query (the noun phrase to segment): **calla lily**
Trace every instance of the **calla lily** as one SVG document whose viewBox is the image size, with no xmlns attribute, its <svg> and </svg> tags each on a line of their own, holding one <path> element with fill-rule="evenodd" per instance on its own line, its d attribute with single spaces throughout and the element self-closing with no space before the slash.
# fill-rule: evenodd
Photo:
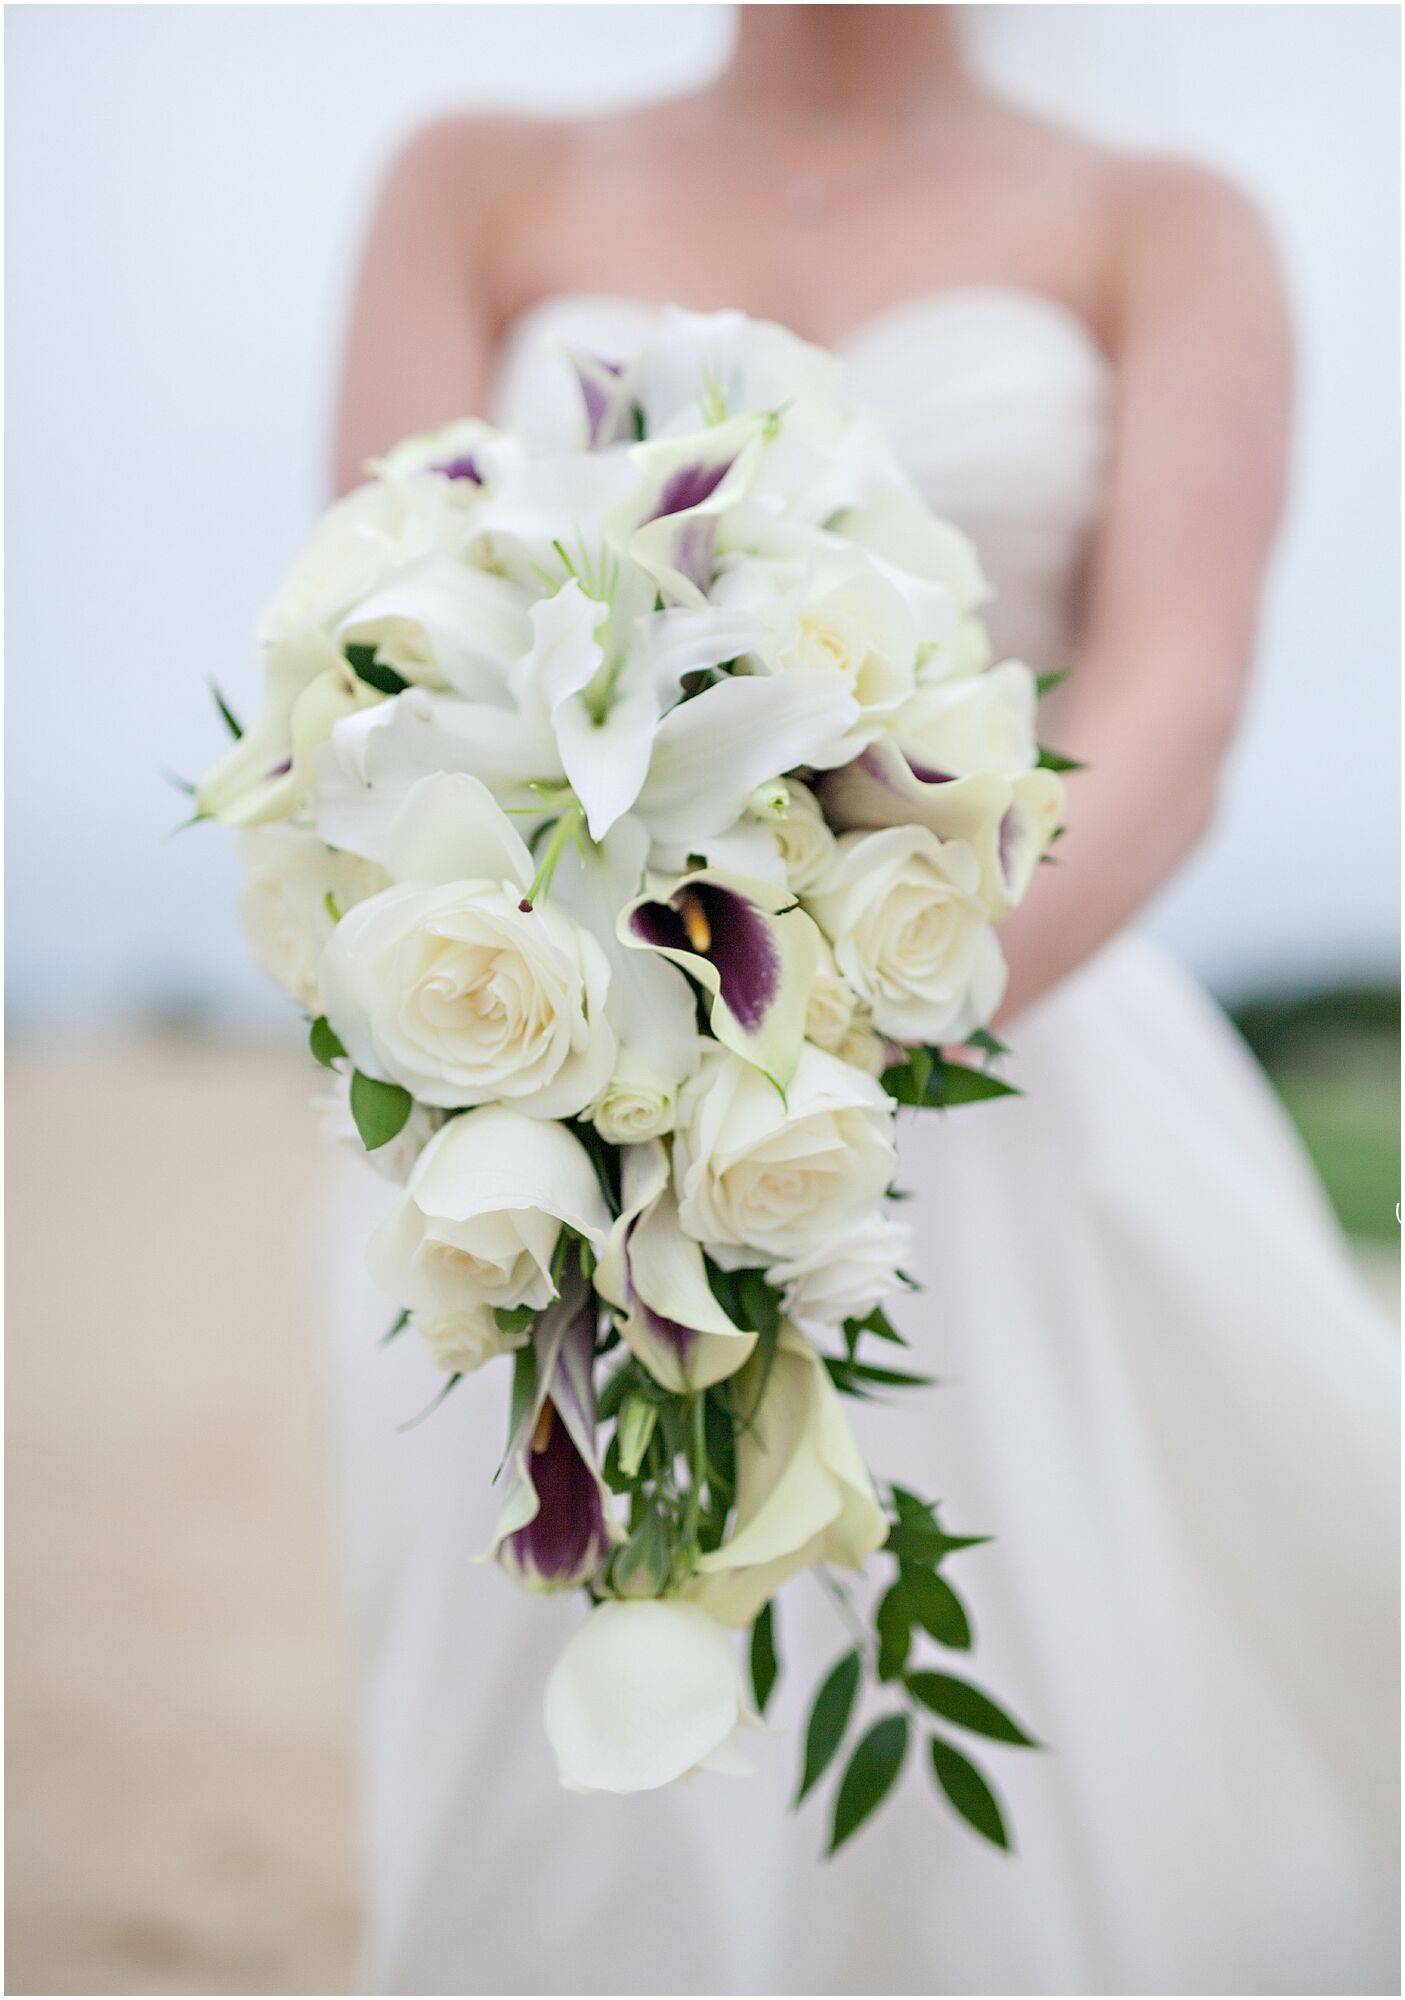
<svg viewBox="0 0 1405 2000">
<path fill-rule="evenodd" d="M 623 366 L 563 341 L 561 349 L 576 374 L 584 407 L 588 446 L 600 450 L 635 436 L 636 407 L 627 370 Z"/>
<path fill-rule="evenodd" d="M 440 557 L 398 576 L 355 606 L 338 628 L 339 642 L 373 646 L 379 660 L 413 683 L 451 688 L 470 701 L 505 702 L 508 677 L 529 648 L 532 636 L 524 593 L 507 579 L 449 557 Z"/>
<path fill-rule="evenodd" d="M 664 1146 L 654 1143 L 624 1148 L 622 1156 L 623 1213 L 614 1224 L 595 1275 L 596 1290 L 625 1316 L 618 1322 L 623 1339 L 658 1382 L 679 1394 L 700 1390 L 737 1372 L 755 1347 L 756 1334 L 737 1327 L 723 1311 L 709 1286 L 700 1245 L 681 1229 Z"/>
<path fill-rule="evenodd" d="M 255 722 L 204 780 L 195 796 L 198 812 L 232 825 L 253 825 L 290 816 L 312 792 L 314 756 L 340 719 L 381 703 L 384 697 L 356 676 L 334 643 L 322 633 L 310 630 L 270 644 L 267 654 L 262 702 Z"/>
<path fill-rule="evenodd" d="M 787 888 L 761 879 L 706 870 L 686 876 L 664 895 L 642 898 L 621 913 L 619 935 L 629 944 L 658 952 L 692 976 L 713 996 L 709 1020 L 716 1039 L 757 1066 L 784 1090 L 800 1057 L 810 988 L 822 956 L 822 936 Z"/>
<path fill-rule="evenodd" d="M 382 457 L 370 460 L 367 469 L 375 476 L 389 480 L 429 471 L 468 487 L 481 488 L 484 482 L 477 456 L 484 446 L 501 435 L 481 419 L 459 419 L 432 431 L 407 437 Z"/>
<path fill-rule="evenodd" d="M 630 365 L 630 386 L 642 412 L 648 438 L 673 437 L 725 419 L 783 411 L 785 425 L 805 437 L 830 437 L 836 428 L 835 412 L 843 400 L 842 368 L 833 355 L 771 322 L 754 320 L 734 310 L 702 314 L 671 307 L 660 316 L 658 333 Z"/>
<path fill-rule="evenodd" d="M 544 1720 L 564 1788 L 580 1792 L 628 1793 L 657 1789 L 699 1769 L 740 1776 L 751 1770 L 734 1742 L 737 1730 L 751 1721 L 732 1637 L 719 1622 L 694 1605 L 671 1600 L 608 1602 L 593 1610 L 568 1643 L 547 1683 Z"/>
<path fill-rule="evenodd" d="M 892 740 L 883 737 L 846 768 L 826 774 L 822 782 L 823 803 L 831 824 L 840 829 L 869 829 L 915 824 L 927 827 L 943 841 L 961 840 L 973 849 L 980 864 L 980 895 L 988 915 L 995 921 L 1018 904 L 1063 815 L 1065 792 L 1058 773 L 1037 769 L 1007 777 L 989 773 L 954 778 L 915 767 Z"/>
<path fill-rule="evenodd" d="M 758 1411 L 736 1442 L 737 1514 L 732 1536 L 720 1548 L 699 1558 L 690 1597 L 724 1624 L 748 1626 L 789 1575 L 820 1562 L 858 1570 L 887 1537 L 887 1523 L 821 1357 L 793 1326 L 784 1322 Z M 732 1395 L 738 1408 L 748 1410 L 761 1385 L 765 1364 L 758 1356 L 737 1379 Z"/>
<path fill-rule="evenodd" d="M 583 1584 L 599 1570 L 614 1537 L 607 1512 L 608 1496 L 598 1468 L 596 1445 L 596 1400 L 592 1373 L 597 1311 L 589 1286 L 576 1275 L 569 1281 L 557 1303 L 541 1316 L 534 1330 L 535 1389 L 520 1416 L 506 1459 L 503 1497 L 492 1552 L 514 1581 L 531 1590 L 558 1590 Z"/>
<path fill-rule="evenodd" d="M 631 463 L 643 480 L 643 488 L 611 516 L 610 530 L 670 603 L 702 607 L 713 570 L 719 524 L 728 511 L 745 499 L 759 470 L 764 446 L 765 420 L 747 415 L 690 436 L 639 445 L 630 452 Z"/>
</svg>

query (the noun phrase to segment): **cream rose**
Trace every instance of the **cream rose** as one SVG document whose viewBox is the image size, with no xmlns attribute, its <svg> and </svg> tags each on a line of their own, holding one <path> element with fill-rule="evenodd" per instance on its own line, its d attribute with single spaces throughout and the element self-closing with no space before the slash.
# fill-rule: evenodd
<svg viewBox="0 0 1405 2000">
<path fill-rule="evenodd" d="M 833 944 L 837 966 L 869 1006 L 877 1029 L 906 1043 L 960 1040 L 990 1020 L 1004 993 L 1007 969 L 980 897 L 981 869 L 974 851 L 963 842 L 942 842 L 925 827 L 907 826 L 842 836 L 834 866 L 805 903 Z"/>
<path fill-rule="evenodd" d="M 788 886 L 801 895 L 818 879 L 833 858 L 834 838 L 815 794 L 803 783 L 790 779 L 783 781 L 788 803 L 783 815 L 770 821 L 770 830 L 780 854 Z"/>
<path fill-rule="evenodd" d="M 782 1291 L 784 1308 L 790 1318 L 802 1322 L 835 1327 L 852 1318 L 863 1318 L 904 1286 L 899 1270 L 911 1257 L 911 1231 L 907 1225 L 879 1212 L 851 1226 L 807 1255 L 772 1266 L 766 1273 L 768 1282 Z"/>
<path fill-rule="evenodd" d="M 386 886 L 389 877 L 377 865 L 330 848 L 311 830 L 284 822 L 246 829 L 238 844 L 244 879 L 238 914 L 253 961 L 290 998 L 314 1016 L 322 1011 L 319 969 L 322 952 L 340 915 Z"/>
<path fill-rule="evenodd" d="M 806 1255 L 835 1231 L 875 1207 L 896 1169 L 891 1101 L 873 1078 L 806 1044 L 784 1100 L 761 1071 L 729 1051 L 711 1048 L 681 1097 L 674 1146 L 674 1171 L 681 1224 L 726 1268 Z"/>
<path fill-rule="evenodd" d="M 620 1048 L 612 1075 L 587 1115 L 603 1139 L 618 1146 L 639 1144 L 671 1132 L 675 1124 L 678 1087 L 632 1050 Z"/>
<path fill-rule="evenodd" d="M 556 1295 L 551 1263 L 563 1222 L 600 1247 L 609 1229 L 609 1218 L 590 1158 L 578 1140 L 561 1125 L 528 1117 L 504 1106 L 490 1106 L 449 1120 L 419 1155 L 403 1195 L 371 1240 L 367 1262 L 373 1279 L 401 1306 L 430 1319 L 526 1305 L 540 1311 Z"/>
<path fill-rule="evenodd" d="M 527 1330 L 515 1335 L 504 1333 L 499 1327 L 493 1310 L 485 1307 L 470 1307 L 450 1312 L 413 1313 L 409 1325 L 424 1341 L 431 1360 L 442 1371 L 461 1375 L 474 1372 L 489 1361 L 511 1352 L 526 1344 L 530 1336 Z"/>
<path fill-rule="evenodd" d="M 805 1018 L 805 1038 L 829 1052 L 837 1052 L 851 1033 L 858 999 L 851 986 L 839 975 L 831 948 L 825 943 L 821 960 L 811 983 Z"/>
<path fill-rule="evenodd" d="M 451 1109 L 507 1099 L 537 1118 L 570 1117 L 594 1099 L 612 1073 L 617 1041 L 604 1012 L 610 965 L 601 947 L 552 900 L 526 901 L 533 865 L 520 836 L 482 783 L 462 773 L 435 773 L 411 787 L 385 834 L 383 852 L 394 886 L 360 904 L 337 926 L 323 956 L 322 987 L 329 1018 L 357 1068 L 378 1079 L 396 1081 L 425 1103 Z"/>
</svg>

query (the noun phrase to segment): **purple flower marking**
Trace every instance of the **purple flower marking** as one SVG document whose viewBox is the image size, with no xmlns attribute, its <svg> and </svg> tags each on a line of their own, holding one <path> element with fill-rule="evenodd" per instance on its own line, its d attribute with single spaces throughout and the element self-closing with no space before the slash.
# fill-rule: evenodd
<svg viewBox="0 0 1405 2000">
<path fill-rule="evenodd" d="M 500 1560 L 523 1577 L 560 1586 L 584 1579 L 596 1569 L 606 1549 L 604 1514 L 597 1478 L 585 1461 L 551 1401 L 545 1403 L 531 1447 L 530 1472 L 539 1505 L 533 1520 L 507 1538 L 500 1551 Z"/>
<path fill-rule="evenodd" d="M 954 774 L 939 771 L 921 764 L 914 759 L 907 753 L 903 753 L 913 777 L 923 783 L 940 784 L 954 782 Z"/>
<path fill-rule="evenodd" d="M 483 482 L 482 474 L 472 454 L 462 454 L 447 461 L 433 465 L 430 469 L 451 480 L 468 480 L 481 486 Z"/>
<path fill-rule="evenodd" d="M 656 519 L 690 510 L 702 504 L 712 495 L 730 470 L 734 460 L 729 459 L 714 465 L 695 464 L 679 468 L 665 482 L 658 505 L 650 519 Z"/>
<path fill-rule="evenodd" d="M 1016 850 L 1022 831 L 1018 815 L 1012 806 L 1002 817 L 998 831 L 998 851 L 999 865 L 1008 884 L 1013 878 L 1013 864 Z"/>
<path fill-rule="evenodd" d="M 629 920 L 634 934 L 653 947 L 681 951 L 706 960 L 717 969 L 722 1000 L 742 1028 L 756 1033 L 777 996 L 781 973 L 779 954 L 766 917 L 750 900 L 713 882 L 699 881 L 683 883 L 668 902 L 643 903 Z"/>
</svg>

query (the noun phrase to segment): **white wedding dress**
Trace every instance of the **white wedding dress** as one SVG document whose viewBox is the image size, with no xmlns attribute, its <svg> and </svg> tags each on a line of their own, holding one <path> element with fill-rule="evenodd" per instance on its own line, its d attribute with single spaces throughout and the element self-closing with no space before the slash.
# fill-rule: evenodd
<svg viewBox="0 0 1405 2000">
<path fill-rule="evenodd" d="M 439 1379 L 410 1341 L 374 1344 L 393 1311 L 361 1278 L 361 1244 L 392 1192 L 365 1172 L 338 1220 L 338 1369 L 353 1601 L 361 1650 L 369 1990 L 394 1993 L 1397 1993 L 1396 1347 L 1359 1290 L 1315 1183 L 1256 1068 L 1210 1002 L 1159 952 L 1127 936 L 1015 1024 L 1021 1098 L 908 1120 L 902 1151 L 922 1289 L 900 1318 L 941 1387 L 884 1407 L 851 1406 L 871 1465 L 940 1498 L 952 1527 L 998 1538 L 952 1563 L 978 1627 L 970 1671 L 1052 1748 L 1042 1754 L 980 1745 L 1016 1828 L 1018 1854 L 1005 1857 L 962 1829 L 911 1756 L 900 1793 L 838 1859 L 821 1863 L 828 1796 L 790 1815 L 801 1728 L 817 1681 L 847 1642 L 812 1578 L 796 1578 L 778 1604 L 784 1675 L 750 1780 L 707 1778 L 632 1799 L 575 1796 L 558 1789 L 540 1715 L 543 1681 L 582 1604 L 521 1596 L 491 1565 L 474 1566 L 495 1511 L 488 1482 L 505 1440 L 507 1379 L 500 1369 L 469 1380 L 411 1434 L 395 1427 L 430 1400 Z M 846 345 L 855 393 L 882 412 L 930 501 L 973 533 L 999 594 L 991 620 L 997 645 L 1042 669 L 1066 664 L 1080 559 L 1099 498 L 1110 376 L 1090 335 L 1060 308 L 1021 292 L 947 294 L 888 314 Z M 497 415 L 527 428 L 552 420 L 572 382 L 543 336 L 561 332 L 612 358 L 636 345 L 650 313 L 627 302 L 583 297 L 549 301 L 518 326 L 502 361 Z"/>
</svg>

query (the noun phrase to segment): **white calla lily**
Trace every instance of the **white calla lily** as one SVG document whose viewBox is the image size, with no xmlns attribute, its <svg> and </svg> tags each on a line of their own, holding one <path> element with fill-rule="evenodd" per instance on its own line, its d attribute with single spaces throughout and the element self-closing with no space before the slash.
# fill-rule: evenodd
<svg viewBox="0 0 1405 2000">
<path fill-rule="evenodd" d="M 708 1282 L 700 1245 L 681 1228 L 664 1146 L 654 1143 L 627 1147 L 622 1154 L 622 1213 L 614 1223 L 595 1275 L 596 1291 L 624 1315 L 618 1322 L 623 1339 L 658 1382 L 677 1393 L 693 1393 L 733 1374 L 744 1365 L 755 1345 L 756 1333 L 736 1327 L 718 1303 Z"/>
<path fill-rule="evenodd" d="M 750 1770 L 734 1741 L 738 1729 L 751 1720 L 732 1636 L 719 1622 L 694 1605 L 667 1599 L 604 1603 L 592 1611 L 567 1644 L 547 1683 L 544 1719 L 563 1786 L 573 1791 L 627 1793 L 657 1789 L 702 1768 L 737 1776 Z"/>
<path fill-rule="evenodd" d="M 341 719 L 381 704 L 384 696 L 361 680 L 326 635 L 306 630 L 270 645 L 266 659 L 262 700 L 257 719 L 201 784 L 196 793 L 197 812 L 231 825 L 250 826 L 289 817 L 312 797 L 316 756 Z"/>
<path fill-rule="evenodd" d="M 790 1575 L 820 1562 L 858 1570 L 887 1538 L 888 1526 L 823 1360 L 793 1325 L 783 1322 L 777 1351 L 769 1365 L 759 1410 L 736 1440 L 737 1512 L 733 1533 L 718 1549 L 700 1557 L 690 1598 L 725 1624 L 747 1627 Z M 739 1375 L 731 1393 L 738 1407 L 750 1410 L 768 1364 L 759 1356 Z"/>
<path fill-rule="evenodd" d="M 654 583 L 668 604 L 704 607 L 714 566 L 719 528 L 728 512 L 745 500 L 759 471 L 765 438 L 765 419 L 746 415 L 688 436 L 638 445 L 630 451 L 630 461 L 642 480 L 642 489 L 611 516 L 610 531 Z"/>
</svg>

